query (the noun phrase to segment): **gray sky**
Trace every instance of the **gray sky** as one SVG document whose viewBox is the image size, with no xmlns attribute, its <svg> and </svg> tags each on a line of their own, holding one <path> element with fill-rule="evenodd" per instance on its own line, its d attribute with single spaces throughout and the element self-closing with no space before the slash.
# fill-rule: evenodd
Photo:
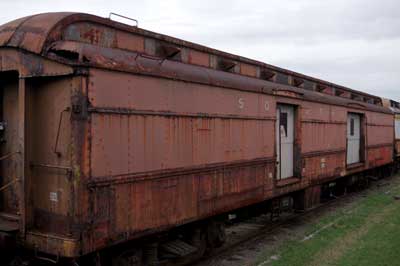
<svg viewBox="0 0 400 266">
<path fill-rule="evenodd" d="M 76 11 L 89 13 L 101 16 L 108 16 L 109 12 L 114 12 L 138 19 L 140 27 L 205 45 L 214 48 L 258 60 L 377 95 L 400 100 L 400 0 L 275 0 L 257 1 L 253 0 L 239 1 L 232 0 L 214 1 L 205 0 L 199 1 L 161 0 L 157 1 L 117 0 L 57 0 L 0 0 L 0 24 L 20 17 L 37 13 L 53 11 Z"/>
</svg>

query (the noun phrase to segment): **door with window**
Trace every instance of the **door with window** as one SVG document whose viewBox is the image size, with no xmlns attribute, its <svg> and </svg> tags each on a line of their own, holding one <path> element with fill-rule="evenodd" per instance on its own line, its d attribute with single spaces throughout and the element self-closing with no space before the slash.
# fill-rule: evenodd
<svg viewBox="0 0 400 266">
<path fill-rule="evenodd" d="M 349 113 L 348 115 L 347 124 L 347 164 L 352 164 L 360 162 L 360 156 L 361 130 L 360 132 L 361 124 L 361 116 L 358 114 L 353 113 Z"/>
<path fill-rule="evenodd" d="M 289 105 L 278 105 L 277 108 L 276 133 L 277 157 L 277 179 L 282 179 L 286 178 L 293 177 L 294 153 L 293 155 L 294 145 L 294 107 Z"/>
</svg>

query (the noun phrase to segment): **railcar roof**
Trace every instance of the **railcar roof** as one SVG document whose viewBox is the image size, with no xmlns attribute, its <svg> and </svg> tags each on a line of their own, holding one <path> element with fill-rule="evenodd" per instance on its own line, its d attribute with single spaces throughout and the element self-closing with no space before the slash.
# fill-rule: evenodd
<svg viewBox="0 0 400 266">
<path fill-rule="evenodd" d="M 61 42 L 74 41 L 93 44 L 110 48 L 120 48 L 154 56 L 164 56 L 169 59 L 176 60 L 175 55 L 185 49 L 207 55 L 210 63 L 202 66 L 239 74 L 246 75 L 240 68 L 250 68 L 255 73 L 252 77 L 292 86 L 316 91 L 381 106 L 382 102 L 379 97 L 345 87 L 288 70 L 250 59 L 227 53 L 186 41 L 117 22 L 109 19 L 82 13 L 60 12 L 58 13 L 45 13 L 22 18 L 0 26 L 0 46 L 18 48 L 47 57 L 53 47 Z M 81 32 L 85 27 L 77 28 L 78 34 L 72 26 L 86 23 L 92 27 L 86 27 L 86 32 Z M 134 43 L 133 36 L 141 36 L 143 44 Z M 123 35 L 112 34 L 112 30 L 125 33 Z M 102 32 L 96 25 L 111 30 Z M 86 39 L 79 38 L 76 34 L 85 35 Z M 162 55 L 155 50 L 163 50 Z M 118 46 L 120 42 L 126 43 Z"/>
</svg>

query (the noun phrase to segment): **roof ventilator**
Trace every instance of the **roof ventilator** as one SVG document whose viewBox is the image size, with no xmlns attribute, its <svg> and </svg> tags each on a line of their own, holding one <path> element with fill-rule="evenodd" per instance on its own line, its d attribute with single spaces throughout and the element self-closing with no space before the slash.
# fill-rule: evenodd
<svg viewBox="0 0 400 266">
<path fill-rule="evenodd" d="M 50 52 L 57 56 L 67 60 L 76 61 L 80 60 L 80 55 L 78 52 L 64 49 L 58 49 L 54 47 L 49 50 L 49 52 Z"/>
<path fill-rule="evenodd" d="M 233 61 L 225 59 L 220 59 L 218 63 L 218 69 L 224 71 L 230 72 L 234 72 L 234 68 L 235 68 L 237 64 L 238 63 Z"/>
<path fill-rule="evenodd" d="M 351 95 L 351 99 L 357 101 L 363 101 L 363 96 L 352 93 Z"/>
<path fill-rule="evenodd" d="M 344 93 L 344 91 L 339 89 L 336 89 L 335 92 L 335 96 L 337 96 L 342 97 L 342 96 Z"/>
<path fill-rule="evenodd" d="M 364 99 L 367 103 L 372 104 L 374 104 L 374 99 L 370 98 L 366 98 L 366 96 Z"/>
<path fill-rule="evenodd" d="M 274 81 L 275 77 L 276 77 L 276 73 L 271 71 L 267 69 L 262 69 L 260 73 L 260 78 L 265 79 L 263 80 Z"/>
<path fill-rule="evenodd" d="M 322 93 L 323 93 L 326 87 L 324 85 L 318 84 L 316 86 L 316 91 Z"/>
<path fill-rule="evenodd" d="M 297 87 L 302 88 L 304 84 L 304 80 L 299 78 L 293 78 L 293 86 Z"/>
<path fill-rule="evenodd" d="M 176 61 L 181 61 L 181 48 L 171 45 L 165 44 L 161 44 L 157 52 L 158 55 L 164 59 L 162 60 L 170 59 Z"/>
</svg>

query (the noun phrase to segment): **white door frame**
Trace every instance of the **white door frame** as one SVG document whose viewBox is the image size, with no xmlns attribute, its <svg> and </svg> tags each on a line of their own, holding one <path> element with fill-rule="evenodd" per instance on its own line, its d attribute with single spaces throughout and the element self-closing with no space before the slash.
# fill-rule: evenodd
<svg viewBox="0 0 400 266">
<path fill-rule="evenodd" d="M 291 105 L 279 104 L 278 103 L 276 113 L 277 111 L 276 120 L 276 138 L 277 172 L 276 177 L 278 180 L 281 179 L 289 178 L 294 176 L 294 150 L 295 128 L 295 106 Z M 282 117 L 283 113 L 286 116 Z"/>
<path fill-rule="evenodd" d="M 361 162 L 361 128 L 362 128 L 361 124 L 362 118 L 361 114 L 353 113 L 348 113 L 347 116 L 346 145 L 346 164 L 348 165 L 357 163 Z"/>
</svg>

